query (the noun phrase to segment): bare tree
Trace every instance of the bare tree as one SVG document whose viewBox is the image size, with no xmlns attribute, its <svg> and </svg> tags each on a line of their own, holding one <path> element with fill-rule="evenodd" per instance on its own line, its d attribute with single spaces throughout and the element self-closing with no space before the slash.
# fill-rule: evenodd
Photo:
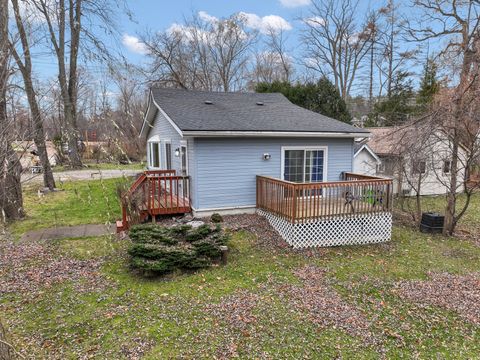
<svg viewBox="0 0 480 360">
<path fill-rule="evenodd" d="M 370 39 L 373 35 L 372 28 L 365 24 L 358 24 L 358 11 L 357 2 L 350 0 L 313 0 L 310 16 L 304 19 L 305 29 L 303 35 L 303 43 L 305 51 L 305 66 L 318 72 L 323 76 L 332 77 L 335 85 L 344 100 L 348 97 L 362 61 L 369 51 L 372 45 Z"/>
<path fill-rule="evenodd" d="M 275 81 L 283 81 L 290 82 L 293 74 L 293 63 L 291 58 L 287 52 L 286 43 L 287 39 L 283 30 L 269 27 L 265 35 L 264 48 L 259 51 L 255 54 L 255 66 L 252 75 L 252 80 L 254 83 L 262 82 L 271 83 Z"/>
<path fill-rule="evenodd" d="M 8 11 L 8 0 L 1 0 L 0 3 L 0 211 L 2 215 L 2 220 L 9 219 L 17 219 L 23 217 L 23 201 L 21 183 L 20 181 L 21 167 L 12 145 L 15 139 L 13 131 L 14 127 L 8 117 L 7 111 L 6 94 L 9 76 L 11 75 L 10 66 L 10 51 L 8 35 L 8 22 L 9 18 Z"/>
<path fill-rule="evenodd" d="M 141 36 L 141 40 L 145 45 L 147 53 L 151 60 L 148 72 L 154 83 L 188 89 L 195 89 L 229 91 L 241 89 L 245 86 L 246 73 L 251 47 L 256 40 L 256 32 L 247 30 L 245 25 L 246 19 L 239 13 L 225 19 L 213 19 L 209 21 L 202 20 L 197 14 L 183 25 L 176 25 L 161 33 L 147 33 Z"/>
<path fill-rule="evenodd" d="M 40 13 L 46 25 L 46 30 L 53 52 L 57 58 L 58 68 L 58 79 L 62 101 L 65 125 L 66 129 L 65 134 L 69 149 L 69 157 L 72 167 L 77 168 L 82 166 L 81 153 L 79 143 L 81 136 L 78 130 L 77 121 L 78 75 L 79 62 L 82 54 L 87 58 L 101 61 L 110 60 L 111 54 L 108 47 L 96 33 L 94 29 L 100 29 L 103 34 L 107 33 L 112 41 L 117 33 L 114 10 L 120 0 L 60 0 L 56 1 L 44 0 L 30 0 Z"/>
<path fill-rule="evenodd" d="M 37 99 L 36 92 L 34 88 L 32 74 L 32 68 L 31 49 L 26 29 L 19 5 L 18 0 L 12 0 L 11 3 L 14 14 L 18 36 L 20 40 L 22 52 L 17 51 L 14 38 L 10 42 L 10 48 L 14 58 L 22 76 L 27 97 L 34 129 L 33 133 L 33 137 L 43 170 L 44 185 L 52 191 L 55 187 L 55 183 L 47 152 L 45 138 L 45 133 L 43 123 L 43 119 Z M 31 23 L 26 26 L 31 28 Z"/>
<path fill-rule="evenodd" d="M 382 75 L 383 80 L 380 85 L 381 90 L 386 87 L 386 97 L 391 98 L 395 75 L 399 71 L 400 71 L 407 61 L 412 59 L 416 52 L 405 48 L 405 43 L 402 43 L 404 34 L 404 21 L 401 16 L 399 6 L 394 0 L 388 0 L 387 5 L 379 9 L 379 13 L 384 22 L 379 28 L 380 30 L 377 36 L 381 55 L 378 57 L 377 66 Z"/>
<path fill-rule="evenodd" d="M 458 70 L 451 79 L 455 87 L 450 99 L 446 101 L 444 116 L 435 119 L 450 137 L 452 143 L 450 176 L 445 217 L 444 234 L 453 234 L 456 226 L 468 207 L 468 203 L 457 213 L 457 185 L 461 155 L 459 150 L 462 144 L 462 133 L 478 134 L 478 123 L 472 122 L 471 117 L 472 113 L 469 109 L 472 103 L 479 100 L 475 97 L 478 81 L 480 60 L 479 56 L 480 34 L 479 28 L 480 22 L 480 4 L 477 0 L 455 1 L 425 0 L 415 0 L 413 3 L 422 16 L 415 22 L 408 23 L 408 31 L 414 40 L 421 42 L 431 39 L 441 40 L 445 46 L 439 55 L 456 54 Z"/>
<path fill-rule="evenodd" d="M 377 54 L 377 50 L 376 48 L 378 41 L 380 31 L 379 24 L 379 14 L 373 10 L 368 16 L 367 25 L 368 32 L 370 33 L 369 41 L 370 43 L 370 47 L 368 55 L 369 69 L 369 93 L 368 100 L 369 110 L 372 111 L 373 109 L 373 93 L 374 85 L 375 69 L 375 65 Z"/>
</svg>

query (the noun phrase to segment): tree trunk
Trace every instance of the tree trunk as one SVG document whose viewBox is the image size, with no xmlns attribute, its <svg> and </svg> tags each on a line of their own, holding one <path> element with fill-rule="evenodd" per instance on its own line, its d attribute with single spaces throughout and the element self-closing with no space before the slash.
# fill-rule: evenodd
<svg viewBox="0 0 480 360">
<path fill-rule="evenodd" d="M 447 204 L 446 208 L 444 224 L 443 233 L 445 235 L 453 235 L 455 228 L 456 197 L 456 193 L 458 170 L 458 148 L 459 150 L 458 141 L 459 141 L 456 129 L 454 129 L 455 134 L 452 140 L 453 144 L 452 153 L 451 163 L 450 186 L 447 196 Z"/>
<path fill-rule="evenodd" d="M 13 128 L 8 122 L 6 102 L 6 91 L 8 83 L 9 71 L 9 51 L 8 28 L 8 0 L 0 0 L 0 124 L 1 134 L 4 134 L 0 142 L 0 211 L 5 219 L 17 219 L 23 217 L 23 202 L 20 178 L 21 172 L 21 166 L 14 150 L 12 147 L 12 143 L 15 139 Z"/>
<path fill-rule="evenodd" d="M 32 66 L 30 48 L 28 38 L 22 18 L 18 2 L 18 0 L 12 0 L 12 6 L 23 51 L 23 62 L 15 48 L 14 45 L 10 44 L 10 49 L 23 77 L 25 87 L 25 91 L 27 95 L 30 111 L 34 126 L 34 140 L 43 170 L 44 186 L 52 190 L 55 188 L 55 183 L 48 156 L 46 149 L 44 128 L 43 127 L 42 115 L 39 108 L 32 80 Z"/>
<path fill-rule="evenodd" d="M 1 322 L 0 323 L 0 360 L 12 360 L 14 359 L 13 354 L 14 356 L 13 350 L 7 341 L 6 332 Z"/>
<path fill-rule="evenodd" d="M 45 135 L 43 125 L 42 116 L 37 102 L 35 93 L 31 82 L 31 78 L 24 77 L 25 86 L 31 114 L 34 126 L 34 143 L 35 143 L 42 167 L 43 171 L 44 186 L 51 190 L 55 190 L 55 181 L 48 156 L 45 139 Z"/>
<path fill-rule="evenodd" d="M 372 112 L 373 110 L 373 86 L 374 66 L 374 54 L 375 44 L 374 39 L 370 50 L 371 51 L 370 58 L 370 70 L 369 89 L 369 111 Z"/>
</svg>

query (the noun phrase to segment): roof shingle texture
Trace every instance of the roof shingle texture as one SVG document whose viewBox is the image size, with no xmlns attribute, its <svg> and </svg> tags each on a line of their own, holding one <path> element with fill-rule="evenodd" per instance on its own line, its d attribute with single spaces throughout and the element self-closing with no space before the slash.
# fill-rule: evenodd
<svg viewBox="0 0 480 360">
<path fill-rule="evenodd" d="M 302 132 L 330 132 L 351 133 L 368 134 L 367 130 L 358 128 L 300 107 L 293 104 L 280 93 L 229 93 L 194 91 L 175 89 L 152 88 L 152 93 L 155 101 L 162 109 L 182 131 L 245 131 Z M 205 104 L 206 100 L 213 104 Z M 262 107 L 256 103 L 263 103 Z"/>
</svg>

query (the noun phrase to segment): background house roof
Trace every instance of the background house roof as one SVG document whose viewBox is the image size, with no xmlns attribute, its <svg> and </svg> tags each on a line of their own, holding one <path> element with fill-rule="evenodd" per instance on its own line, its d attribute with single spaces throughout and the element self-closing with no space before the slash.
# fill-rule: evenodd
<svg viewBox="0 0 480 360">
<path fill-rule="evenodd" d="M 305 109 L 293 104 L 280 93 L 229 93 L 194 91 L 190 91 L 179 89 L 172 89 L 152 88 L 152 94 L 154 101 L 182 131 L 257 131 L 280 132 L 321 132 L 344 133 L 357 133 L 361 136 L 368 136 L 368 130 L 360 129 L 336 120 Z"/>
<path fill-rule="evenodd" d="M 408 144 L 408 142 L 415 133 L 413 127 L 409 126 L 402 127 L 386 127 L 368 128 L 368 131 L 372 134 L 368 142 L 368 146 L 378 155 L 399 156 Z"/>
</svg>

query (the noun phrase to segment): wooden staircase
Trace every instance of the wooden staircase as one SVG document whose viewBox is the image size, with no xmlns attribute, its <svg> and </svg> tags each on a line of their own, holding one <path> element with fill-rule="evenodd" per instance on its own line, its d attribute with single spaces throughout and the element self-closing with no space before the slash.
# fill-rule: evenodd
<svg viewBox="0 0 480 360">
<path fill-rule="evenodd" d="M 122 212 L 122 219 L 116 222 L 117 232 L 126 231 L 132 225 L 143 222 L 149 218 L 154 218 L 158 215 L 167 215 L 182 214 L 191 212 L 190 197 L 190 185 L 188 176 L 177 176 L 175 170 L 159 170 L 155 171 L 146 171 L 140 175 L 127 192 L 121 196 Z"/>
</svg>

